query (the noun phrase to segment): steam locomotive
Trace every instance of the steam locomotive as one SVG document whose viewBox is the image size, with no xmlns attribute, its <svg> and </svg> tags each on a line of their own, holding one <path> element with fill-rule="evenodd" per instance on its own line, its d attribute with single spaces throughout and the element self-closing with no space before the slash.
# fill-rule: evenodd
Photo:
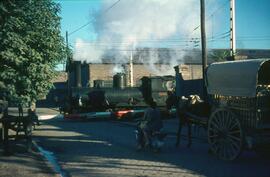
<svg viewBox="0 0 270 177">
<path fill-rule="evenodd" d="M 117 74 L 113 76 L 113 82 L 112 87 L 105 87 L 104 80 L 95 80 L 93 87 L 83 87 L 72 88 L 68 101 L 66 101 L 64 107 L 61 109 L 65 112 L 72 113 L 79 113 L 94 111 L 119 110 L 123 108 L 129 109 L 133 109 L 146 106 L 145 101 L 152 99 L 156 101 L 158 107 L 162 107 L 166 106 L 167 93 L 173 90 L 175 80 L 173 76 L 163 76 L 145 77 L 141 78 L 141 82 L 140 86 L 136 87 L 127 87 L 126 81 L 125 74 L 121 73 L 117 73 Z"/>
</svg>

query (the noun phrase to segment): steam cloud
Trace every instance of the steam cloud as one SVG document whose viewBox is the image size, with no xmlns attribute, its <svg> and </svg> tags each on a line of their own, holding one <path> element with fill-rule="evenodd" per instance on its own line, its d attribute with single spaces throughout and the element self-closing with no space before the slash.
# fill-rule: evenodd
<svg viewBox="0 0 270 177">
<path fill-rule="evenodd" d="M 175 49 L 175 51 L 170 49 L 166 63 L 169 63 L 173 66 L 180 63 L 183 58 L 184 52 L 178 49 L 183 49 L 187 43 L 187 41 L 181 41 L 176 39 L 187 38 L 192 32 L 195 37 L 200 30 L 192 31 L 200 22 L 200 5 L 198 0 L 122 0 L 115 6 L 106 12 L 105 11 L 112 5 L 112 1 L 102 1 L 101 8 L 98 12 L 94 13 L 94 19 L 93 26 L 97 35 L 97 39 L 94 41 L 84 41 L 80 39 L 77 39 L 75 47 L 74 60 L 86 61 L 88 63 L 101 63 L 103 58 L 113 57 L 116 64 L 128 62 L 131 50 L 135 50 L 137 48 L 149 47 L 148 57 L 139 56 L 140 61 L 147 64 L 151 70 L 157 73 L 164 72 L 168 70 L 167 68 L 162 71 L 162 68 L 156 69 L 154 63 L 160 62 L 160 52 L 156 49 L 159 48 L 166 47 Z"/>
</svg>

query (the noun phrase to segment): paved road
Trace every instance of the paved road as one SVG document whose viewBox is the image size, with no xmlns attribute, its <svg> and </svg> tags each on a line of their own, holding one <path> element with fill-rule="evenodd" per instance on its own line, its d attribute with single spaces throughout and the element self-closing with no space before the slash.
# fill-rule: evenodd
<svg viewBox="0 0 270 177">
<path fill-rule="evenodd" d="M 147 177 L 154 176 L 158 177 L 195 176 L 203 176 L 226 177 L 239 176 L 248 177 L 253 176 L 255 177 L 270 176 L 270 160 L 262 157 L 253 152 L 244 152 L 239 159 L 233 162 L 225 162 L 218 159 L 207 153 L 208 146 L 204 137 L 194 141 L 191 148 L 186 148 L 186 141 L 182 141 L 180 148 L 174 148 L 175 136 L 169 135 L 166 140 L 166 144 L 162 152 L 157 154 L 148 150 L 140 152 L 135 152 L 134 127 L 129 122 L 128 124 L 109 121 L 94 121 L 82 122 L 66 121 L 60 118 L 43 121 L 41 126 L 34 132 L 35 139 L 39 145 L 45 149 L 54 153 L 60 165 L 67 176 L 92 176 L 97 177 L 101 176 L 112 177 L 126 176 Z M 175 132 L 177 124 L 177 120 L 165 120 L 165 129 L 170 132 Z"/>
</svg>

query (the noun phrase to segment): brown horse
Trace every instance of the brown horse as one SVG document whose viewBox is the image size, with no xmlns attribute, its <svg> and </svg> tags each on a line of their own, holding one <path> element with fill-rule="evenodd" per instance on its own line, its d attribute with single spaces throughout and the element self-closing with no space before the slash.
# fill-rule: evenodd
<svg viewBox="0 0 270 177">
<path fill-rule="evenodd" d="M 179 120 L 178 130 L 176 135 L 177 137 L 176 142 L 176 146 L 179 146 L 180 142 L 180 137 L 183 125 L 187 125 L 188 131 L 188 142 L 187 146 L 190 147 L 192 142 L 191 139 L 191 126 L 192 124 L 199 125 L 205 127 L 206 127 L 207 123 L 207 117 L 209 116 L 210 112 L 211 109 L 209 104 L 200 99 L 201 98 L 197 95 L 191 95 L 187 98 L 183 96 L 183 97 L 179 98 L 174 95 L 175 94 L 168 94 L 169 96 L 166 102 L 167 108 L 167 109 L 171 109 L 173 105 L 174 106 L 175 106 L 177 114 L 177 116 Z"/>
</svg>

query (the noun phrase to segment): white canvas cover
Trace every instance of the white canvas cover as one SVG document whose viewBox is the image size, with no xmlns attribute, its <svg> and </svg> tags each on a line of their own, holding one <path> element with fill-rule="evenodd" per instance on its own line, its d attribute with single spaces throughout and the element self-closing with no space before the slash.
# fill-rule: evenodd
<svg viewBox="0 0 270 177">
<path fill-rule="evenodd" d="M 256 97 L 256 90 L 258 79 L 258 72 L 260 68 L 265 62 L 269 62 L 270 59 L 250 59 L 248 60 L 230 61 L 224 62 L 214 63 L 208 66 L 206 73 L 206 82 L 207 90 L 208 94 L 215 94 L 227 96 Z"/>
</svg>

